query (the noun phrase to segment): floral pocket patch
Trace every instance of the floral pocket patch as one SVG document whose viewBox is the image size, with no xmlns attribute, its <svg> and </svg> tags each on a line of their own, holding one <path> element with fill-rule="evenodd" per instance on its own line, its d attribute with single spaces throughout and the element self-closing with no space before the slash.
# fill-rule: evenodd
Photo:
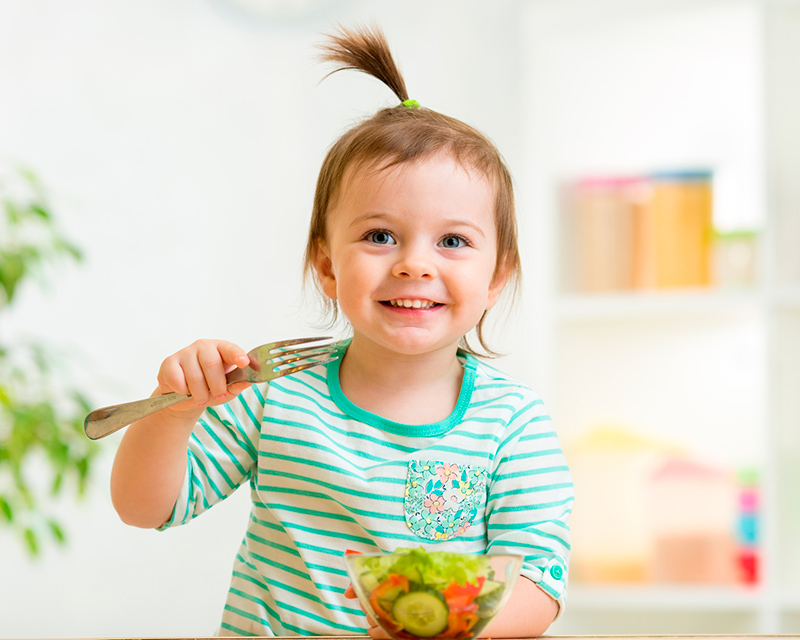
<svg viewBox="0 0 800 640">
<path fill-rule="evenodd" d="M 485 501 L 486 489 L 486 469 L 482 467 L 429 460 L 413 460 L 409 462 L 404 503 L 405 518 L 408 526 L 414 534 L 426 539 L 440 541 L 452 539 L 466 531 L 473 522 L 479 506 Z"/>
</svg>

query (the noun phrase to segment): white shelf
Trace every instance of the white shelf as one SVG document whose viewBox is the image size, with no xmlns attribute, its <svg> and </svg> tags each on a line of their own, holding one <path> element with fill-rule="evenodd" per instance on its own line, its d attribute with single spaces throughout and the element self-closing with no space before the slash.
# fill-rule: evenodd
<svg viewBox="0 0 800 640">
<path fill-rule="evenodd" d="M 780 287 L 773 291 L 770 297 L 772 303 L 777 310 L 800 311 L 800 286 L 787 287 Z"/>
<path fill-rule="evenodd" d="M 562 633 L 681 633 L 702 628 L 704 633 L 786 634 L 800 632 L 800 589 L 784 582 L 800 572 L 800 556 L 792 551 L 797 524 L 788 514 L 800 505 L 800 489 L 789 471 L 800 467 L 800 446 L 794 436 L 800 426 L 796 389 L 800 386 L 800 263 L 795 245 L 800 229 L 800 195 L 795 178 L 800 171 L 797 79 L 800 72 L 800 0 L 645 0 L 565 0 L 525 4 L 522 102 L 526 110 L 527 175 L 521 185 L 526 209 L 536 213 L 528 221 L 533 276 L 528 292 L 540 314 L 532 328 L 530 361 L 565 436 L 599 424 L 633 425 L 657 436 L 682 438 L 705 456 L 760 467 L 762 584 L 756 586 L 570 585 L 567 610 L 559 622 Z M 566 294 L 547 286 L 562 280 L 559 186 L 564 179 L 583 175 L 624 174 L 691 165 L 714 167 L 716 221 L 763 228 L 757 252 L 759 283 L 751 289 L 702 289 Z M 580 501 L 576 501 L 576 542 Z"/>
<path fill-rule="evenodd" d="M 800 614 L 800 593 L 785 591 L 778 596 L 778 604 L 783 611 Z"/>
<path fill-rule="evenodd" d="M 632 292 L 585 294 L 566 294 L 559 297 L 556 302 L 556 315 L 559 320 L 573 322 L 612 319 L 616 320 L 675 315 L 737 313 L 755 310 L 765 303 L 765 297 L 761 292 L 754 290 L 719 290 L 707 289 L 688 289 L 658 292 Z M 796 302 L 800 305 L 800 292 L 793 292 L 797 294 Z M 795 301 L 793 297 L 788 301 Z"/>
<path fill-rule="evenodd" d="M 730 586 L 661 585 L 623 586 L 605 586 L 571 585 L 568 596 L 570 609 L 613 611 L 613 610 L 656 611 L 740 611 L 751 610 L 756 613 L 763 605 L 765 594 L 760 588 L 734 585 Z"/>
</svg>

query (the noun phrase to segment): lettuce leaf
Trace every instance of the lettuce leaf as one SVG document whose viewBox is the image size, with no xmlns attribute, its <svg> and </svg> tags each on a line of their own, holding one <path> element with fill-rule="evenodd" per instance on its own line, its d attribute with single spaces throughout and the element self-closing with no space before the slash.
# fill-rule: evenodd
<svg viewBox="0 0 800 640">
<path fill-rule="evenodd" d="M 461 585 L 468 583 L 476 583 L 479 576 L 491 579 L 492 573 L 488 558 L 484 555 L 463 554 L 439 551 L 429 552 L 422 547 L 417 548 L 398 548 L 393 555 L 360 558 L 361 572 L 370 572 L 378 582 L 382 582 L 391 574 L 395 573 L 407 576 L 411 581 L 420 583 L 433 588 L 442 589 L 454 582 Z"/>
</svg>

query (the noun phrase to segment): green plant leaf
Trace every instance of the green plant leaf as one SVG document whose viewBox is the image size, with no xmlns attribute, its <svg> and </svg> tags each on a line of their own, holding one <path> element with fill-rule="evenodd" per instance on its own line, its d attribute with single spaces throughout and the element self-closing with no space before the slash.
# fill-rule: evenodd
<svg viewBox="0 0 800 640">
<path fill-rule="evenodd" d="M 63 471 L 58 471 L 54 476 L 53 482 L 51 488 L 51 495 L 55 496 L 59 494 L 63 486 L 64 475 Z"/>
<path fill-rule="evenodd" d="M 48 526 L 53 536 L 58 543 L 63 545 L 67 542 L 66 536 L 63 530 L 57 521 L 51 518 L 48 522 Z"/>
<path fill-rule="evenodd" d="M 30 208 L 31 211 L 46 219 L 50 219 L 50 214 L 46 210 L 40 206 L 33 204 Z"/>
<path fill-rule="evenodd" d="M 14 513 L 12 508 L 8 501 L 2 496 L 0 496 L 0 513 L 2 513 L 5 519 L 8 523 L 12 523 L 14 520 Z"/>
<path fill-rule="evenodd" d="M 22 255 L 17 252 L 4 252 L 0 254 L 0 286 L 4 290 L 7 304 L 10 304 L 14 297 L 17 287 L 20 282 L 26 275 L 26 263 Z"/>
<path fill-rule="evenodd" d="M 23 537 L 26 545 L 31 555 L 38 556 L 40 551 L 39 546 L 39 542 L 38 537 L 35 531 L 30 527 L 26 527 L 23 533 Z"/>
</svg>

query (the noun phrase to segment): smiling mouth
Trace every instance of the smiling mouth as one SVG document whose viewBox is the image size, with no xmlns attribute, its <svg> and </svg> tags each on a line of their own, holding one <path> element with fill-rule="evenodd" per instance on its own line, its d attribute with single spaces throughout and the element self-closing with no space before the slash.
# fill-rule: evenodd
<svg viewBox="0 0 800 640">
<path fill-rule="evenodd" d="M 441 305 L 439 303 L 429 300 L 413 299 L 391 299 L 393 300 L 382 301 L 382 304 L 396 308 L 419 309 L 430 309 Z"/>
</svg>

